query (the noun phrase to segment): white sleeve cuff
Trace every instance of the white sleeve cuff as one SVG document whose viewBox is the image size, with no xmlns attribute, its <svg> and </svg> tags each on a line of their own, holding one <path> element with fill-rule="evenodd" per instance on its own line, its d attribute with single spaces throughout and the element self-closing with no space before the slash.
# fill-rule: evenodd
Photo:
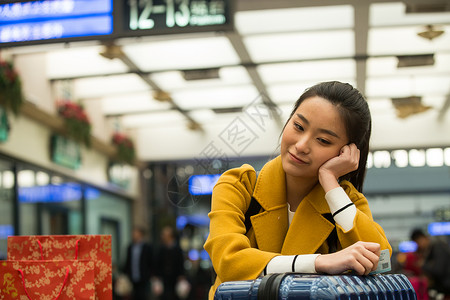
<svg viewBox="0 0 450 300">
<path fill-rule="evenodd" d="M 330 208 L 331 213 L 333 214 L 342 208 L 353 203 L 345 192 L 342 187 L 338 187 L 331 190 L 326 193 L 325 197 Z M 356 209 L 355 205 L 351 205 L 334 216 L 334 221 L 338 224 L 346 231 L 347 231 L 353 228 L 353 222 L 356 215 Z"/>
<path fill-rule="evenodd" d="M 302 273 L 316 273 L 315 266 L 315 259 L 321 254 L 307 254 L 303 255 L 283 255 L 274 257 L 266 266 L 266 274 L 277 273 L 293 272 Z"/>
</svg>

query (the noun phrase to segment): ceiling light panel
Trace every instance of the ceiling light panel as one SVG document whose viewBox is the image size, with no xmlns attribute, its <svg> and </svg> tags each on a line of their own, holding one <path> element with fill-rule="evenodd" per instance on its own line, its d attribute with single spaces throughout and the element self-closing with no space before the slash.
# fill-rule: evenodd
<svg viewBox="0 0 450 300">
<path fill-rule="evenodd" d="M 104 114 L 123 114 L 128 113 L 149 111 L 169 109 L 171 107 L 170 103 L 157 101 L 153 99 L 152 95 L 148 91 L 143 93 L 131 94 L 123 94 L 125 95 L 106 97 L 101 99 L 102 105 L 102 109 Z"/>
<path fill-rule="evenodd" d="M 133 62 L 139 66 L 141 70 L 146 71 L 169 70 L 190 69 L 194 69 L 223 66 L 226 65 L 234 65 L 239 63 L 239 59 L 237 55 L 229 41 L 226 37 L 208 37 L 206 38 L 185 39 L 144 43 L 138 43 L 126 45 L 123 48 L 124 52 L 130 57 Z"/>
<path fill-rule="evenodd" d="M 137 115 L 129 115 L 121 117 L 121 123 L 124 127 L 129 128 L 146 127 L 165 126 L 175 125 L 179 126 L 181 124 L 186 124 L 186 119 L 182 114 L 174 110 L 170 110 L 172 111 L 153 113 L 145 113 Z"/>
<path fill-rule="evenodd" d="M 392 102 L 390 98 L 369 98 L 368 96 L 367 100 L 369 105 L 370 111 L 372 115 L 377 114 L 375 115 L 384 114 L 388 113 L 386 114 L 394 115 L 395 113 Z"/>
<path fill-rule="evenodd" d="M 369 30 L 368 41 L 368 51 L 369 55 L 400 55 L 419 54 L 436 53 L 450 50 L 450 34 L 445 34 L 430 41 L 417 35 L 423 28 L 415 26 L 411 26 L 407 27 L 373 28 Z M 450 32 L 450 26 L 443 26 L 443 31 Z"/>
<path fill-rule="evenodd" d="M 99 54 L 104 49 L 98 45 L 93 47 L 85 47 L 81 48 L 65 49 L 57 51 L 53 51 L 46 53 L 46 59 L 47 77 L 52 79 L 83 76 L 107 74 L 128 72 L 128 68 L 120 60 L 116 59 L 111 60 L 103 57 Z"/>
<path fill-rule="evenodd" d="M 388 98 L 374 98 L 371 97 L 367 98 L 369 106 L 372 116 L 388 115 L 395 116 L 395 112 L 393 104 L 392 99 Z M 445 96 L 430 96 L 428 97 L 422 97 L 422 103 L 427 106 L 431 106 L 436 109 L 440 109 L 445 101 Z"/>
<path fill-rule="evenodd" d="M 240 34 L 245 35 L 265 33 L 286 32 L 292 32 L 316 30 L 331 29 L 345 29 L 352 28 L 354 24 L 353 6 L 348 5 L 340 6 L 313 7 L 303 8 L 295 8 L 251 11 L 244 11 L 236 12 L 235 17 L 235 27 Z"/>
<path fill-rule="evenodd" d="M 293 105 L 294 103 L 306 89 L 318 83 L 317 81 L 305 81 L 301 82 L 292 83 L 294 82 L 287 83 L 283 83 L 268 85 L 267 89 L 270 97 L 276 104 L 280 104 Z M 355 86 L 354 79 L 341 77 L 340 80 L 341 82 L 345 82 Z"/>
<path fill-rule="evenodd" d="M 165 90 L 193 89 L 215 87 L 240 84 L 247 84 L 251 82 L 251 80 L 247 72 L 244 67 L 238 66 L 240 67 L 223 67 L 219 69 L 219 78 L 215 79 L 196 80 L 188 81 L 185 80 L 180 71 L 175 71 L 155 73 L 150 76 L 153 81 L 161 88 Z"/>
<path fill-rule="evenodd" d="M 123 75 L 107 76 L 91 78 L 87 78 L 74 80 L 74 93 L 76 98 L 86 98 L 103 97 L 106 95 L 113 95 L 148 91 L 149 89 L 148 85 L 138 76 L 134 74 L 125 74 Z"/>
<path fill-rule="evenodd" d="M 247 105 L 253 101 L 258 99 L 259 94 L 256 88 L 251 85 L 244 85 L 240 86 L 222 87 L 216 88 L 204 89 L 186 90 L 172 93 L 172 97 L 177 104 L 183 109 L 187 109 L 218 108 L 243 106 Z"/>
<path fill-rule="evenodd" d="M 191 117 L 202 124 L 206 124 L 207 123 L 212 122 L 215 120 L 217 120 L 217 114 L 215 113 L 210 109 L 201 109 L 197 110 L 194 110 L 189 112 L 189 116 Z"/>
<path fill-rule="evenodd" d="M 376 3 L 370 5 L 370 12 L 369 14 L 370 26 L 375 27 L 395 26 L 404 25 L 418 25 L 429 24 L 431 19 L 433 24 L 441 24 L 450 23 L 450 12 L 434 13 L 422 13 L 406 14 L 406 5 L 402 2 L 395 2 L 393 3 Z"/>
<path fill-rule="evenodd" d="M 318 81 L 339 80 L 342 78 L 355 78 L 356 70 L 356 64 L 354 60 L 348 59 L 344 59 L 342 60 L 329 60 L 319 61 L 301 62 L 283 63 L 259 65 L 257 69 L 263 81 L 268 84 L 284 82 L 307 81 L 312 81 L 316 80 Z"/>
<path fill-rule="evenodd" d="M 354 34 L 353 30 L 334 30 L 336 31 L 297 33 L 291 33 L 264 35 L 250 36 L 243 38 L 244 42 L 250 54 L 253 61 L 257 63 L 296 60 L 300 60 L 324 58 L 331 58 L 350 57 L 354 55 Z"/>
<path fill-rule="evenodd" d="M 438 75 L 432 75 L 428 76 L 415 76 L 389 77 L 385 76 L 381 77 L 371 77 L 366 80 L 366 97 L 385 97 L 389 98 L 402 97 L 408 97 L 413 95 L 420 96 L 435 96 L 444 95 L 449 92 L 450 82 L 450 75 L 436 76 Z"/>
<path fill-rule="evenodd" d="M 397 68 L 398 59 L 395 57 L 385 57 L 369 58 L 367 61 L 367 72 L 368 76 L 402 75 L 400 76 L 409 75 L 443 74 L 450 74 L 450 54 L 444 53 L 439 53 L 434 55 L 435 61 L 434 65 L 430 66 L 410 67 L 401 68 Z"/>
<path fill-rule="evenodd" d="M 278 105 L 278 109 L 280 113 L 280 119 L 283 121 L 281 122 L 285 122 L 288 120 L 291 113 L 292 112 L 294 103 L 293 102 L 291 103 L 287 103 Z"/>
</svg>

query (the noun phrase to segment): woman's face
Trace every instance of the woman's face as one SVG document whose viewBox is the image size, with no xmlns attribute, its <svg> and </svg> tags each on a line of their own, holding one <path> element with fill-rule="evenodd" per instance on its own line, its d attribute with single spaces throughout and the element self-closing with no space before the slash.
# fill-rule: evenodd
<svg viewBox="0 0 450 300">
<path fill-rule="evenodd" d="M 348 139 L 344 123 L 336 107 L 327 100 L 321 97 L 315 96 L 304 100 L 299 106 L 287 124 L 283 132 L 281 143 L 281 155 L 283 168 L 287 175 L 298 177 L 302 177 L 317 178 L 320 166 L 333 157 L 338 156 L 342 147 L 348 143 Z"/>
</svg>

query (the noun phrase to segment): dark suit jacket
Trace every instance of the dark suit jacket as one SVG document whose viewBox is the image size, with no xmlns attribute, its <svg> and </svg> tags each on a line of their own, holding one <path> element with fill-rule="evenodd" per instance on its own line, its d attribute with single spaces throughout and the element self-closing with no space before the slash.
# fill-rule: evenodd
<svg viewBox="0 0 450 300">
<path fill-rule="evenodd" d="M 153 273 L 153 252 L 152 247 L 149 243 L 144 243 L 141 250 L 139 266 L 140 276 L 140 282 L 145 282 L 149 280 Z M 132 256 L 132 248 L 133 244 L 129 244 L 127 251 L 127 256 L 124 270 L 132 282 L 131 258 Z"/>
</svg>

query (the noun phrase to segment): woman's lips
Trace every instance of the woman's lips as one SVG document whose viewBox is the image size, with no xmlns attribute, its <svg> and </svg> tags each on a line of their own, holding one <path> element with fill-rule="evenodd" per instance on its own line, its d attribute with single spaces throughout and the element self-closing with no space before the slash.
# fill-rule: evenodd
<svg viewBox="0 0 450 300">
<path fill-rule="evenodd" d="M 307 164 L 309 163 L 301 159 L 289 152 L 289 154 L 292 160 L 297 163 L 300 164 Z"/>
</svg>

